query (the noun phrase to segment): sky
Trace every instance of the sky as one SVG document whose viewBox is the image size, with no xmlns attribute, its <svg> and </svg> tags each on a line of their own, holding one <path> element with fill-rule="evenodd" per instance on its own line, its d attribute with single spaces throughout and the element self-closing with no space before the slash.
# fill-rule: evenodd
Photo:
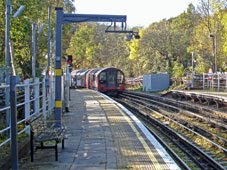
<svg viewBox="0 0 227 170">
<path fill-rule="evenodd" d="M 195 5 L 198 0 L 76 0 L 75 3 L 76 11 L 77 9 L 76 13 L 85 14 L 104 14 L 123 15 L 127 15 L 127 24 L 131 27 L 138 26 L 142 26 L 146 27 L 150 25 L 150 24 L 154 22 L 159 21 L 165 18 L 167 19 L 178 15 L 183 12 L 187 9 L 188 4 L 192 3 Z"/>
</svg>

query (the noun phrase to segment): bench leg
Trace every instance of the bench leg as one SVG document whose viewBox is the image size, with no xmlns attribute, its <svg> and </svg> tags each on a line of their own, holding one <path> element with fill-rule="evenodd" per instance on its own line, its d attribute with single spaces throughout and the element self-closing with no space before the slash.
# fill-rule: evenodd
<svg viewBox="0 0 227 170">
<path fill-rule="evenodd" d="M 62 141 L 62 149 L 64 149 L 64 138 Z"/>
<path fill-rule="evenodd" d="M 55 161 L 58 161 L 58 150 L 57 143 L 56 141 L 55 148 Z"/>
<path fill-rule="evenodd" d="M 45 148 L 44 147 L 44 145 L 42 141 L 41 143 L 41 149 Z"/>
<path fill-rule="evenodd" d="M 31 130 L 30 135 L 30 150 L 31 162 L 35 161 L 34 160 L 34 156 L 32 155 L 34 155 L 33 148 L 34 147 L 33 144 L 33 133 Z"/>
</svg>

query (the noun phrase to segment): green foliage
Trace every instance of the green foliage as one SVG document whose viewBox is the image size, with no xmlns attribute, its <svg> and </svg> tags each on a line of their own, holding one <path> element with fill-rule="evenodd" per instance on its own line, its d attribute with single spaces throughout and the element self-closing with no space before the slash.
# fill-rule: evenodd
<svg viewBox="0 0 227 170">
<path fill-rule="evenodd" d="M 98 67 L 113 66 L 121 68 L 128 74 L 126 70 L 129 70 L 127 58 L 129 54 L 127 45 L 124 40 L 124 36 L 115 34 L 105 34 L 106 25 L 94 24 L 80 24 L 73 36 L 72 36 L 69 47 L 67 50 L 67 53 L 73 55 L 73 64 L 75 69 L 84 68 L 93 68 Z"/>
<path fill-rule="evenodd" d="M 200 4 L 196 9 L 191 3 L 185 12 L 175 17 L 168 19 L 164 19 L 158 22 L 152 23 L 148 28 L 131 28 L 139 32 L 141 39 L 126 42 L 123 34 L 105 34 L 106 25 L 100 24 L 90 24 L 86 23 L 65 25 L 63 28 L 62 45 L 63 56 L 69 54 L 73 55 L 73 64 L 75 69 L 113 66 L 120 68 L 125 72 L 126 76 L 133 77 L 148 73 L 167 72 L 174 77 L 178 78 L 184 75 L 186 70 L 192 70 L 191 52 L 194 52 L 195 65 L 194 65 L 196 73 L 206 72 L 214 66 L 214 54 L 213 41 L 210 35 L 214 33 L 217 43 L 216 53 L 217 59 L 217 66 L 222 71 L 227 71 L 227 14 L 226 5 L 224 0 L 212 0 L 209 5 L 207 0 L 200 0 Z M 16 19 L 11 18 L 11 41 L 14 47 L 15 55 L 15 63 L 17 74 L 27 77 L 31 76 L 32 39 L 31 38 L 32 32 L 31 23 L 36 22 L 39 26 L 43 23 L 47 24 L 47 8 L 50 4 L 52 8 L 51 15 L 51 30 L 53 30 L 55 25 L 55 7 L 63 6 L 65 11 L 69 13 L 74 12 L 73 0 L 12 0 L 13 12 L 22 4 L 26 6 L 26 9 L 22 15 Z M 43 58 L 47 53 L 47 27 L 45 27 L 43 32 L 38 37 L 37 42 L 37 71 L 40 74 L 46 65 L 46 59 Z M 4 17 L 0 17 L 0 65 L 4 65 L 5 33 L 5 22 Z M 0 15 L 5 17 L 5 0 L 0 1 Z M 205 11 L 209 11 L 209 14 Z"/>
<path fill-rule="evenodd" d="M 94 25 L 88 24 L 82 24 L 75 33 L 71 40 L 69 48 L 67 51 L 67 53 L 71 54 L 73 57 L 74 65 L 75 63 L 76 67 L 89 68 L 89 67 L 92 63 L 93 59 L 95 56 L 97 52 L 98 46 L 95 42 L 95 27 L 92 26 Z"/>
<path fill-rule="evenodd" d="M 184 76 L 184 68 L 183 64 L 181 64 L 178 60 L 174 62 L 173 67 L 173 72 L 172 76 L 175 78 L 180 78 Z"/>
<path fill-rule="evenodd" d="M 11 27 L 10 32 L 10 36 L 11 42 L 14 48 L 14 61 L 16 69 L 16 73 L 22 77 L 26 78 L 31 76 L 31 72 L 32 72 L 31 68 L 32 64 L 31 62 L 32 50 L 32 23 L 36 22 L 39 28 L 41 24 L 45 24 L 43 32 L 39 35 L 37 35 L 37 61 L 36 65 L 37 73 L 41 74 L 46 65 L 46 61 L 44 58 L 47 53 L 47 34 L 48 6 L 52 6 L 51 17 L 51 30 L 53 30 L 55 23 L 55 12 L 54 8 L 57 6 L 64 6 L 65 11 L 70 12 L 74 12 L 75 8 L 72 3 L 75 0 L 57 0 L 59 1 L 51 0 L 11 0 L 12 6 L 12 14 L 16 12 L 20 5 L 25 5 L 25 9 L 22 15 L 15 19 L 11 15 L 10 19 Z M 4 65 L 5 57 L 5 4 L 6 0 L 2 0 L 0 3 L 0 15 L 2 16 L 0 19 L 0 60 L 2 65 Z M 70 30 L 66 27 L 63 32 L 63 37 L 68 35 Z M 63 44 L 67 45 L 68 41 Z"/>
</svg>

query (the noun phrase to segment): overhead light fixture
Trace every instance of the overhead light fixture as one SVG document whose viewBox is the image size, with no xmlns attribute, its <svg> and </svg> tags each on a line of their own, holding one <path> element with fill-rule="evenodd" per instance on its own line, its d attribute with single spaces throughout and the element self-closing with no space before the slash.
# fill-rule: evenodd
<svg viewBox="0 0 227 170">
<path fill-rule="evenodd" d="M 134 34 L 134 38 L 136 39 L 140 39 L 140 38 L 139 34 Z"/>
<path fill-rule="evenodd" d="M 24 4 L 23 6 L 22 4 L 13 16 L 13 18 L 16 18 L 21 15 L 25 8 Z"/>
</svg>

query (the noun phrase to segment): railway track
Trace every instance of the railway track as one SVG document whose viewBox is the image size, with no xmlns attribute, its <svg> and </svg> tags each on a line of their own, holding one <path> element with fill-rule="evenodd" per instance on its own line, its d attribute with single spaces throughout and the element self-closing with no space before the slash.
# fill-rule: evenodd
<svg viewBox="0 0 227 170">
<path fill-rule="evenodd" d="M 117 100 L 128 107 L 131 111 L 137 114 L 145 123 L 148 129 L 157 136 L 162 136 L 160 141 L 166 140 L 168 144 L 167 145 L 174 147 L 178 155 L 181 155 L 187 163 L 194 167 L 192 164 L 194 164 L 201 169 L 227 169 L 226 150 L 225 148 L 226 144 L 226 139 L 213 134 L 199 127 L 193 126 L 188 122 L 184 120 L 180 119 L 176 119 L 174 115 L 183 112 L 181 108 L 174 106 L 168 106 L 168 104 L 160 101 L 164 101 L 157 96 L 153 98 L 144 95 L 140 95 L 130 92 L 126 92 L 121 95 Z M 203 141 L 206 141 L 207 145 L 214 148 L 219 152 L 214 152 L 200 145 L 192 138 L 196 138 Z M 213 140 L 210 140 L 214 138 L 220 142 L 215 143 Z M 226 127 L 221 125 L 220 128 L 224 128 Z M 170 154 L 175 155 L 175 152 Z M 187 109 L 186 112 L 190 112 Z M 206 137 L 210 135 L 210 138 Z M 166 145 L 167 150 L 169 150 L 167 147 Z M 180 162 L 179 160 L 176 162 Z M 196 113 L 193 114 L 197 115 Z"/>
<path fill-rule="evenodd" d="M 203 111 L 203 113 L 198 112 L 193 106 L 189 104 L 185 110 L 184 108 L 186 107 L 181 104 L 181 102 L 175 101 L 174 100 L 157 96 L 148 95 L 129 92 L 125 92 L 127 93 L 124 93 L 124 97 L 132 98 L 130 97 L 132 97 L 139 102 L 142 101 L 147 102 L 154 110 L 159 111 L 160 111 L 167 116 L 168 116 L 184 125 L 188 126 L 190 129 L 194 129 L 197 132 L 204 135 L 211 140 L 214 140 L 225 147 L 227 147 L 226 133 L 227 127 L 226 123 L 225 122 L 225 118 L 215 118 L 211 115 L 210 111 L 208 114 Z M 197 124 L 194 122 L 198 122 Z M 184 105 L 186 105 L 185 102 Z M 197 111 L 192 111 L 195 110 Z M 169 113 L 171 112 L 172 114 Z M 216 130 L 218 129 L 219 131 Z"/>
<path fill-rule="evenodd" d="M 160 105 L 161 107 L 165 107 L 174 111 L 178 111 L 179 112 L 183 109 L 185 114 L 195 117 L 200 120 L 210 124 L 213 126 L 222 128 L 226 130 L 227 128 L 226 121 L 227 123 L 227 114 L 222 112 L 215 111 L 206 107 L 200 106 L 193 104 L 184 102 L 177 100 L 172 99 L 170 98 L 162 97 L 155 95 L 147 94 L 143 93 L 131 92 L 127 91 L 129 92 L 125 92 L 124 95 L 133 95 L 138 97 L 142 97 L 148 99 L 150 99 L 150 102 L 156 105 Z M 185 112 L 188 111 L 190 112 Z"/>
</svg>

